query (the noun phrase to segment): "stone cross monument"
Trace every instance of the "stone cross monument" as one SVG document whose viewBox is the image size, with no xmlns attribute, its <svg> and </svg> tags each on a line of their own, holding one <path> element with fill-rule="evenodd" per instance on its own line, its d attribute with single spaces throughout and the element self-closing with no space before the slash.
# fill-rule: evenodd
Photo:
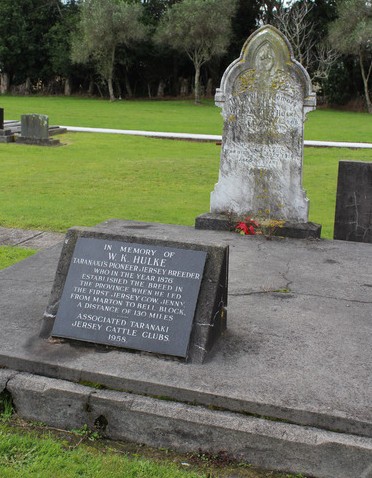
<svg viewBox="0 0 372 478">
<path fill-rule="evenodd" d="M 216 90 L 215 103 L 221 108 L 224 121 L 219 177 L 211 196 L 209 217 L 221 215 L 241 217 L 249 215 L 266 220 L 281 220 L 292 223 L 308 223 L 309 202 L 302 187 L 303 129 L 306 113 L 316 108 L 316 100 L 308 73 L 293 57 L 292 49 L 288 41 L 280 31 L 268 25 L 262 27 L 249 37 L 244 45 L 240 57 L 229 66 L 222 77 L 220 88 Z"/>
</svg>

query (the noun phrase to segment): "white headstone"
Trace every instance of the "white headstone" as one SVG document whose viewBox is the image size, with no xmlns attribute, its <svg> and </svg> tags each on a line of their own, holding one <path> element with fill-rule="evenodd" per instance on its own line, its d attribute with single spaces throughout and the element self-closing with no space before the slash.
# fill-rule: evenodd
<svg viewBox="0 0 372 478">
<path fill-rule="evenodd" d="M 307 222 L 309 203 L 302 185 L 303 139 L 303 125 L 306 113 L 316 108 L 316 101 L 309 76 L 304 68 L 294 59 L 291 47 L 288 41 L 278 30 L 271 26 L 264 26 L 256 31 L 244 44 L 240 57 L 229 66 L 223 76 L 220 88 L 216 90 L 215 101 L 216 105 L 222 108 L 224 123 L 219 179 L 211 196 L 211 213 L 225 213 L 239 215 L 250 214 L 265 219 L 277 219 L 295 222 Z"/>
</svg>

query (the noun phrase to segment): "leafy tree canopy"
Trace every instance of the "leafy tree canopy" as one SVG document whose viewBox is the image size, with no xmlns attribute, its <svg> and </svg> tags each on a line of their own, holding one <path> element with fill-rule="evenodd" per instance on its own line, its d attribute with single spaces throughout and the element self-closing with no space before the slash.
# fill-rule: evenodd
<svg viewBox="0 0 372 478">
<path fill-rule="evenodd" d="M 371 77 L 372 67 L 372 2 L 369 0 L 341 0 L 337 7 L 338 18 L 330 25 L 330 31 L 329 38 L 335 49 L 344 54 L 350 54 L 358 57 L 364 86 L 364 90 L 368 112 L 372 114 L 372 103 L 369 91 L 369 82 Z"/>
<path fill-rule="evenodd" d="M 143 39 L 147 33 L 144 25 L 141 21 L 141 17 L 143 13 L 143 8 L 141 4 L 123 0 L 84 0 L 81 5 L 81 17 L 76 34 L 73 40 L 72 47 L 72 60 L 76 62 L 86 63 L 92 58 L 95 62 L 101 76 L 107 81 L 110 94 L 110 99 L 115 99 L 112 83 L 116 53 L 118 46 L 128 46 L 132 43 Z"/>
<path fill-rule="evenodd" d="M 231 34 L 231 20 L 235 12 L 236 4 L 236 0 L 184 0 L 180 3 L 176 3 L 166 12 L 161 21 L 155 38 L 157 42 L 167 44 L 176 50 L 186 53 L 193 63 L 195 70 L 195 101 L 197 104 L 200 100 L 199 82 L 201 66 L 213 57 L 221 55 L 225 53 L 229 45 Z"/>
</svg>

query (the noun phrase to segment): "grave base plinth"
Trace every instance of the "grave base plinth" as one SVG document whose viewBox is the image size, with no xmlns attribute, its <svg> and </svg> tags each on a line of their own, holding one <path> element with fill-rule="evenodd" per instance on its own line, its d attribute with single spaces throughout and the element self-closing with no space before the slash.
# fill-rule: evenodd
<svg viewBox="0 0 372 478">
<path fill-rule="evenodd" d="M 270 236 L 277 236 L 301 239 L 319 239 L 321 234 L 321 225 L 312 222 L 300 223 L 296 223 L 287 221 L 282 225 L 270 231 Z M 233 231 L 238 221 L 239 223 L 239 218 L 234 218 L 230 215 L 214 213 L 205 213 L 195 218 L 195 228 L 200 230 Z"/>
<path fill-rule="evenodd" d="M 4 133 L 1 132 L 1 129 L 0 132 L 0 143 L 5 143 L 14 142 L 14 136 L 13 134 L 9 134 L 7 131 Z"/>
<path fill-rule="evenodd" d="M 18 143 L 31 145 L 46 146 L 56 146 L 61 145 L 60 141 L 55 139 L 43 139 L 31 138 L 19 136 L 16 137 L 16 142 Z"/>
</svg>

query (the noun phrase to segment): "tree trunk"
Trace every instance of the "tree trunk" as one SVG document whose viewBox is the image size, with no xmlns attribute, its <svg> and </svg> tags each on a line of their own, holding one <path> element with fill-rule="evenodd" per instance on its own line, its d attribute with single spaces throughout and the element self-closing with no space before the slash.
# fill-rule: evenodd
<svg viewBox="0 0 372 478">
<path fill-rule="evenodd" d="M 1 94 L 5 94 L 9 92 L 10 82 L 9 74 L 6 72 L 0 74 L 0 92 Z"/>
<path fill-rule="evenodd" d="M 92 79 L 90 79 L 88 89 L 88 95 L 91 96 L 93 95 L 94 91 L 94 80 Z"/>
<path fill-rule="evenodd" d="M 213 95 L 213 91 L 212 93 L 213 87 L 213 82 L 212 78 L 208 78 L 207 86 L 206 91 L 206 96 L 208 97 L 212 97 Z"/>
<path fill-rule="evenodd" d="M 121 87 L 120 82 L 116 82 L 117 98 L 117 99 L 122 100 L 122 91 Z"/>
<path fill-rule="evenodd" d="M 25 83 L 25 95 L 27 95 L 31 93 L 32 86 L 31 84 L 31 80 L 28 76 Z"/>
<path fill-rule="evenodd" d="M 71 85 L 70 78 L 67 77 L 65 80 L 64 87 L 64 95 L 67 96 L 71 96 Z"/>
<path fill-rule="evenodd" d="M 131 98 L 133 97 L 133 93 L 129 80 L 128 74 L 126 72 L 125 77 L 125 84 L 128 97 Z"/>
<path fill-rule="evenodd" d="M 188 96 L 189 92 L 189 80 L 186 78 L 180 78 L 179 82 L 180 84 L 180 95 L 181 97 L 185 97 Z"/>
<path fill-rule="evenodd" d="M 116 98 L 115 97 L 113 86 L 112 76 L 107 79 L 108 88 L 109 92 L 110 101 L 115 101 Z"/>
<path fill-rule="evenodd" d="M 113 82 L 113 78 L 115 59 L 115 50 L 116 52 L 115 45 L 112 49 L 111 54 L 111 60 L 107 70 L 108 76 L 107 81 L 110 101 L 114 101 L 116 100 L 114 91 Z"/>
<path fill-rule="evenodd" d="M 163 80 L 160 80 L 159 85 L 158 83 L 157 96 L 158 98 L 162 98 L 164 97 L 165 83 Z"/>
<path fill-rule="evenodd" d="M 363 80 L 364 90 L 366 101 L 367 109 L 368 113 L 372 114 L 372 103 L 370 95 L 368 86 L 369 80 L 369 78 L 371 74 L 372 66 L 372 62 L 369 67 L 368 72 L 365 71 L 363 54 L 364 53 L 360 52 L 359 57 L 361 71 Z"/>
<path fill-rule="evenodd" d="M 200 65 L 196 64 L 195 67 L 195 77 L 194 88 L 195 100 L 195 104 L 200 104 Z"/>
</svg>

